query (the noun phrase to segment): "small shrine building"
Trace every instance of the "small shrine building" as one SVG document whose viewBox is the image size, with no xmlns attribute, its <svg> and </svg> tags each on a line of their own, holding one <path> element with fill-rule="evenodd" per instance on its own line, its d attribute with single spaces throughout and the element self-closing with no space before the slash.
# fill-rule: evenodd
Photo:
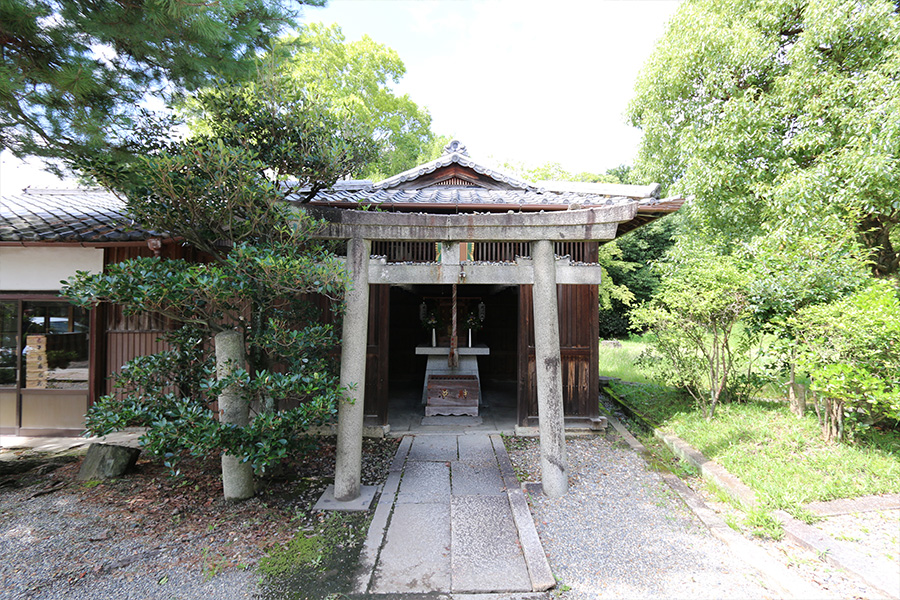
<svg viewBox="0 0 900 600">
<path fill-rule="evenodd" d="M 472 161 L 464 146 L 453 141 L 440 158 L 377 183 L 365 181 L 344 181 L 302 203 L 303 209 L 328 222 L 321 237 L 347 241 L 347 264 L 351 279 L 343 325 L 341 381 L 351 399 L 339 408 L 337 463 L 334 494 L 337 500 L 354 500 L 360 493 L 361 443 L 364 424 L 389 425 L 395 385 L 421 386 L 421 415 L 478 415 L 486 381 L 503 381 L 515 384 L 517 423 L 522 426 L 537 425 L 541 435 L 542 477 L 545 493 L 555 497 L 566 492 L 564 429 L 566 425 L 594 426 L 599 420 L 599 288 L 603 268 L 597 263 L 599 245 L 652 220 L 679 210 L 682 199 L 659 200 L 659 185 L 644 186 L 556 182 L 530 183 Z"/>
</svg>

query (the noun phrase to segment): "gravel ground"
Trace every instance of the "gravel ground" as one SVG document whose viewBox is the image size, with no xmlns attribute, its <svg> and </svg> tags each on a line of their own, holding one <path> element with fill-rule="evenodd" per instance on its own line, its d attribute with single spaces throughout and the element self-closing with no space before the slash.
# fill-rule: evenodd
<svg viewBox="0 0 900 600">
<path fill-rule="evenodd" d="M 316 450 L 310 453 L 283 478 L 261 482 L 257 497 L 237 504 L 222 501 L 217 460 L 185 462 L 186 476 L 172 479 L 159 464 L 149 461 L 139 461 L 137 473 L 95 486 L 74 482 L 80 460 L 54 469 L 35 468 L 23 474 L 0 478 L 0 600 L 174 600 L 240 600 L 265 594 L 276 581 L 263 584 L 255 564 L 271 546 L 287 542 L 296 533 L 310 530 L 325 517 L 311 508 L 333 476 L 333 440 L 323 439 Z M 382 483 L 397 446 L 397 440 L 366 440 L 363 457 L 363 484 Z M 4 449 L 0 460 L 34 459 L 38 454 Z"/>
<path fill-rule="evenodd" d="M 824 561 L 818 553 L 808 549 L 786 538 L 778 541 L 753 539 L 798 576 L 822 590 L 824 596 L 872 600 L 888 597 L 847 572 Z M 828 517 L 812 525 L 835 539 L 847 542 L 857 551 L 864 555 L 877 556 L 896 564 L 900 555 L 900 510 L 885 511 Z M 740 524 L 744 516 L 732 506 L 717 499 L 703 480 L 699 478 L 691 478 L 687 482 L 719 516 Z"/>
<path fill-rule="evenodd" d="M 34 488 L 4 494 L 0 518 L 0 599 L 89 599 L 251 598 L 257 577 L 249 570 L 234 569 L 215 576 L 214 556 L 197 566 L 196 555 L 206 547 L 215 547 L 222 535 L 199 539 L 172 539 L 161 546 L 156 536 L 143 534 L 139 521 L 120 516 L 113 518 L 97 505 L 83 502 L 77 494 L 61 493 L 31 498 Z"/>
<path fill-rule="evenodd" d="M 641 457 L 610 435 L 567 440 L 567 457 L 571 475 L 569 492 L 564 498 L 552 500 L 538 494 L 530 496 L 532 512 L 553 571 L 559 579 L 562 598 L 569 600 L 609 598 L 735 598 L 772 598 L 778 595 L 766 587 L 759 574 L 745 564 L 711 534 L 656 473 L 649 471 Z M 538 480 L 539 467 L 537 443 L 513 443 L 509 453 L 517 470 Z"/>
</svg>

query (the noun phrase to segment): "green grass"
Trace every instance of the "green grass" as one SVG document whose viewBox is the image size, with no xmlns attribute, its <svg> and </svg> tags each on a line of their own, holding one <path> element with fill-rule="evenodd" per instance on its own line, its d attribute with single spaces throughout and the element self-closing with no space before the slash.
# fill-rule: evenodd
<svg viewBox="0 0 900 600">
<path fill-rule="evenodd" d="M 772 508 L 795 510 L 804 503 L 873 494 L 900 493 L 900 433 L 874 430 L 848 443 L 830 443 L 824 441 L 814 416 L 810 414 L 799 420 L 790 413 L 785 403 L 759 401 L 746 404 L 728 404 L 720 406 L 715 417 L 710 421 L 705 420 L 697 411 L 675 415 L 663 424 L 663 428 L 672 431 L 709 458 L 714 460 L 757 492 L 760 501 Z"/>
<path fill-rule="evenodd" d="M 641 340 L 631 340 L 619 348 L 601 347 L 600 374 L 619 377 L 624 381 L 611 385 L 611 390 L 637 412 L 661 429 L 676 434 L 707 457 L 717 462 L 755 491 L 763 510 L 784 509 L 805 521 L 810 516 L 801 508 L 804 503 L 874 494 L 900 493 L 900 432 L 869 429 L 856 435 L 852 441 L 840 443 L 824 442 L 814 414 L 810 413 L 800 420 L 790 413 L 786 402 L 760 400 L 743 404 L 721 404 L 711 422 L 705 420 L 691 398 L 671 388 L 654 383 L 633 364 L 633 360 L 647 344 Z M 755 526 L 764 531 L 767 527 L 766 520 L 758 516 Z"/>
<path fill-rule="evenodd" d="M 601 344 L 599 353 L 600 375 L 618 378 L 624 381 L 642 383 L 651 383 L 651 381 L 634 363 L 637 358 L 647 347 L 647 343 L 639 338 L 633 338 L 628 340 L 620 340 L 621 347 L 612 347 Z"/>
</svg>

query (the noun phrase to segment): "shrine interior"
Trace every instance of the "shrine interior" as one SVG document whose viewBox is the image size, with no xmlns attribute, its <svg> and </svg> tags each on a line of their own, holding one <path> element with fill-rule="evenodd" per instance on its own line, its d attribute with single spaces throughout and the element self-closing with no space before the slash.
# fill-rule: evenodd
<svg viewBox="0 0 900 600">
<path fill-rule="evenodd" d="M 404 415 L 424 417 L 423 393 L 428 356 L 416 353 L 416 347 L 449 347 L 452 313 L 452 286 L 446 285 L 391 287 L 389 304 L 388 422 L 395 423 Z M 519 286 L 458 285 L 457 290 L 457 318 L 458 344 L 461 349 L 469 348 L 469 331 L 473 347 L 486 349 L 490 354 L 477 356 L 481 393 L 479 412 L 487 411 L 494 416 L 508 414 L 509 420 L 515 420 L 517 367 Z"/>
</svg>

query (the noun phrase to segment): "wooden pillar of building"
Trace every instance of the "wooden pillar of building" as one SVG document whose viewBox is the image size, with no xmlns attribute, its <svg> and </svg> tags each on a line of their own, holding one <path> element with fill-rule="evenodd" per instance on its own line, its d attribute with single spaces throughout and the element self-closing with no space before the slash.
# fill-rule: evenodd
<svg viewBox="0 0 900 600">
<path fill-rule="evenodd" d="M 360 494 L 362 442 L 364 419 L 364 397 L 366 378 L 366 361 L 369 295 L 368 269 L 371 241 L 353 237 L 348 242 L 347 265 L 350 276 L 350 288 L 347 292 L 343 322 L 343 339 L 341 356 L 340 385 L 346 396 L 340 403 L 338 411 L 337 439 L 334 496 L 337 501 L 354 501 Z"/>
<path fill-rule="evenodd" d="M 539 423 L 541 472 L 543 492 L 548 497 L 554 498 L 564 496 L 568 488 L 562 386 L 561 363 L 557 295 L 556 261 L 553 243 L 548 240 L 532 241 L 532 253 L 534 274 L 533 297 L 533 307 L 535 338 L 535 361 Z"/>
</svg>

